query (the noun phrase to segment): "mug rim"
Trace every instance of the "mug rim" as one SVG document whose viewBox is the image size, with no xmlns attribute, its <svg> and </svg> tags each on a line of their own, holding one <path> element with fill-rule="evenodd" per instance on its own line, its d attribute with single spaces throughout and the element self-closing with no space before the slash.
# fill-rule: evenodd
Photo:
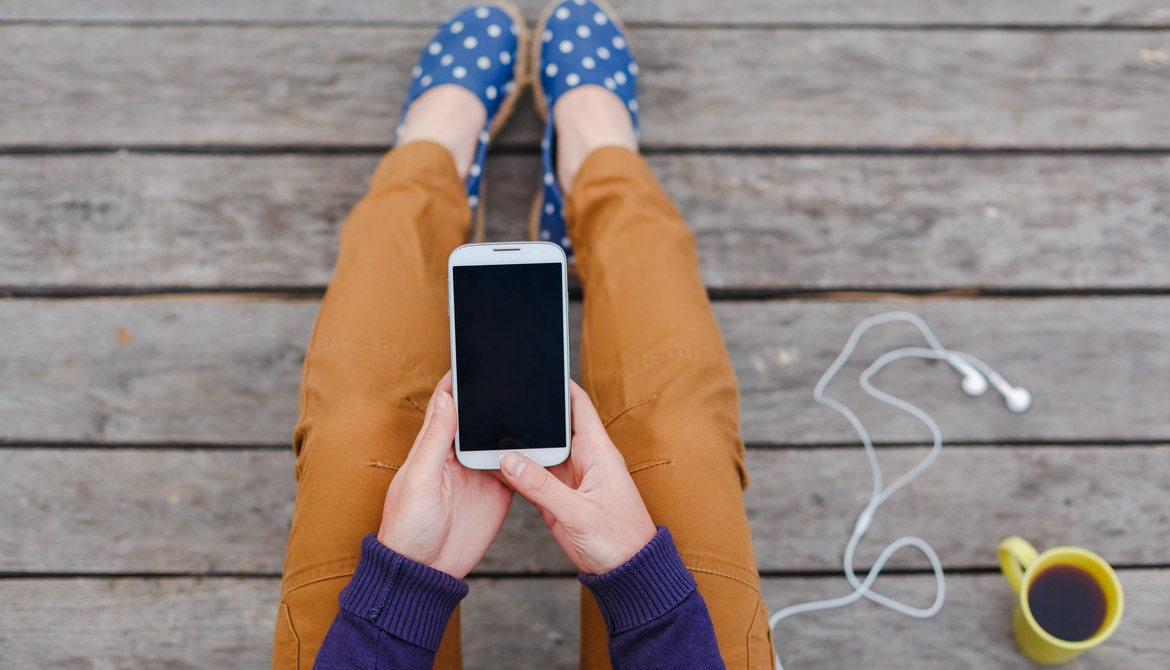
<svg viewBox="0 0 1170 670">
<path fill-rule="evenodd" d="M 1072 546 L 1056 546 L 1048 549 L 1038 555 L 1031 563 L 1024 572 L 1018 596 L 1020 608 L 1030 628 L 1045 641 L 1055 646 L 1072 651 L 1084 651 L 1100 644 L 1106 640 L 1114 633 L 1120 622 L 1124 608 L 1124 592 L 1115 569 L 1099 555 L 1089 550 Z M 1093 636 L 1080 641 L 1070 641 L 1056 637 L 1043 628 L 1035 619 L 1028 602 L 1028 594 L 1032 581 L 1056 558 L 1072 554 L 1080 556 L 1101 566 L 1105 575 L 1117 598 L 1117 606 L 1113 615 Z"/>
</svg>

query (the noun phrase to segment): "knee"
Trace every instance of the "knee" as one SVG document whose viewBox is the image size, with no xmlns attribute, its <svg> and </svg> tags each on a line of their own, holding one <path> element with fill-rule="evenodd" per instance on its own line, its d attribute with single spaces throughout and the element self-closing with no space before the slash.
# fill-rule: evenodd
<svg viewBox="0 0 1170 670">
<path fill-rule="evenodd" d="M 299 460 L 306 451 L 359 446 L 400 445 L 405 437 L 407 449 L 421 424 L 434 380 L 413 362 L 366 343 L 347 343 L 312 348 L 307 356 L 302 388 L 300 414 L 294 434 L 294 450 Z"/>
<path fill-rule="evenodd" d="M 302 414 L 327 411 L 338 405 L 350 405 L 363 400 L 393 406 L 405 401 L 423 405 L 443 371 L 435 371 L 393 345 L 374 339 L 361 337 L 351 340 L 317 343 L 307 352 L 302 385 Z"/>
<path fill-rule="evenodd" d="M 647 471 L 643 477 L 685 479 L 698 477 L 712 487 L 726 487 L 740 495 L 748 483 L 743 442 L 739 433 L 738 386 L 733 373 L 722 356 L 712 353 L 688 357 L 685 365 L 661 366 L 672 368 L 669 375 L 657 370 L 649 370 L 625 376 L 606 396 L 603 418 L 609 435 L 621 451 L 632 473 Z M 673 471 L 669 475 L 659 470 Z"/>
<path fill-rule="evenodd" d="M 415 401 L 406 397 L 395 399 L 358 394 L 347 394 L 333 398 L 327 407 L 304 413 L 297 426 L 294 438 L 298 476 L 302 474 L 312 461 L 323 458 L 334 462 L 359 456 L 381 467 L 396 469 L 406 457 L 424 418 Z"/>
</svg>

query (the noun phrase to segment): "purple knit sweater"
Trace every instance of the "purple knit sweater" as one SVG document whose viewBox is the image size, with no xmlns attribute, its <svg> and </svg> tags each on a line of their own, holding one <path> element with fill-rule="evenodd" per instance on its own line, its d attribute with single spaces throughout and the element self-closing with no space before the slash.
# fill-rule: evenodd
<svg viewBox="0 0 1170 670">
<path fill-rule="evenodd" d="M 466 582 L 397 554 L 370 536 L 364 538 L 359 565 L 348 586 L 340 593 L 340 609 L 321 647 L 314 667 L 321 669 L 430 669 L 449 617 L 468 590 Z M 614 670 L 672 668 L 704 669 L 723 668 L 708 610 L 692 577 L 683 564 L 668 530 L 661 526 L 653 539 L 626 563 L 603 575 L 578 575 L 598 603 L 609 633 L 609 653 Z"/>
</svg>

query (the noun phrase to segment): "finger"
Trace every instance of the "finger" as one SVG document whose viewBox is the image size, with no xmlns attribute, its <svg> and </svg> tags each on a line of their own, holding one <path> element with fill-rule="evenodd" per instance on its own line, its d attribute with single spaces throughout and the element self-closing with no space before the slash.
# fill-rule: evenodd
<svg viewBox="0 0 1170 670">
<path fill-rule="evenodd" d="M 438 382 L 426 409 L 426 418 L 424 425 L 416 439 L 416 443 L 422 439 L 429 431 L 431 418 L 435 413 L 435 405 L 441 393 L 446 393 L 443 412 L 450 408 L 455 414 L 452 392 L 452 374 L 449 369 Z M 448 449 L 446 454 L 445 462 L 454 459 L 454 449 Z M 453 444 L 454 434 L 454 428 L 450 440 Z M 457 425 L 457 413 L 454 419 Z"/>
<path fill-rule="evenodd" d="M 575 382 L 570 379 L 570 394 L 573 430 L 574 434 L 599 435 L 605 435 L 605 428 L 588 394 Z"/>
<path fill-rule="evenodd" d="M 508 484 L 519 493 L 535 505 L 543 509 L 559 520 L 572 516 L 578 503 L 578 494 L 559 480 L 547 470 L 519 452 L 510 451 L 503 454 L 501 458 L 501 469 Z"/>
<path fill-rule="evenodd" d="M 409 469 L 415 460 L 415 455 L 419 450 L 418 448 L 424 435 L 428 432 L 436 400 L 436 393 L 433 392 L 424 411 L 424 422 L 422 427 L 416 436 L 407 455 L 407 457 L 399 468 L 399 472 Z M 450 394 L 452 389 L 451 372 L 449 369 L 446 374 L 440 379 L 436 386 L 436 392 L 440 390 L 444 391 Z"/>
<path fill-rule="evenodd" d="M 428 429 L 430 420 L 434 410 L 439 391 L 443 391 L 450 395 L 452 390 L 451 377 L 451 373 L 449 369 L 448 371 L 438 382 L 432 394 L 424 411 L 424 423 L 416 437 L 412 449 L 417 446 Z"/>
<path fill-rule="evenodd" d="M 609 467 L 624 463 L 622 456 L 610 439 L 591 399 L 585 391 L 574 382 L 570 387 L 573 428 L 573 437 L 570 461 L 579 478 L 584 476 L 584 472 L 598 466 Z"/>
<path fill-rule="evenodd" d="M 452 373 L 449 369 L 444 376 L 439 381 L 436 388 L 444 391 L 451 395 L 452 391 Z"/>
<path fill-rule="evenodd" d="M 428 404 L 426 418 L 410 458 L 414 462 L 414 466 L 425 472 L 441 470 L 452 450 L 456 425 L 456 416 L 451 395 L 438 387 Z"/>
</svg>

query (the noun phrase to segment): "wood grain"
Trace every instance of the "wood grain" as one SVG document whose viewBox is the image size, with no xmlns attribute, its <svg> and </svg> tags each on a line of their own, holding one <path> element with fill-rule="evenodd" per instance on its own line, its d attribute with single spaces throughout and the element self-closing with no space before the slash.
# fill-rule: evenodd
<svg viewBox="0 0 1170 670">
<path fill-rule="evenodd" d="M 886 30 L 704 29 L 643 28 L 631 31 L 642 67 L 643 144 L 648 147 L 989 148 L 1164 148 L 1170 133 L 1170 115 L 1164 114 L 1168 64 L 1141 55 L 1166 49 L 1165 31 Z M 0 126 L 0 145 L 11 147 L 50 146 L 386 146 L 413 63 L 432 30 L 405 27 L 69 26 L 13 24 L 0 27 L 0 37 L 13 61 L 0 72 L 0 118 L 22 120 Z M 501 141 L 505 144 L 534 146 L 538 130 L 535 116 L 527 106 Z"/>
<path fill-rule="evenodd" d="M 949 441 L 1061 441 L 1071 443 L 1095 440 L 1166 441 L 1170 436 L 1170 420 L 1160 399 L 1170 396 L 1170 365 L 1164 344 L 1170 336 L 1170 299 L 1161 297 L 1020 299 L 814 300 L 719 302 L 714 305 L 741 384 L 743 437 L 752 444 L 854 443 L 855 437 L 845 420 L 811 400 L 811 388 L 859 320 L 885 310 L 912 309 L 927 320 L 947 346 L 980 356 L 1035 396 L 1032 410 L 1019 416 L 1008 412 L 995 392 L 973 400 L 961 394 L 958 376 L 948 368 L 905 361 L 875 378 L 875 383 L 893 393 L 906 395 L 935 416 Z M 243 296 L 192 296 L 130 299 L 0 301 L 0 323 L 5 324 L 6 347 L 0 359 L 0 425 L 8 442 L 279 444 L 289 441 L 294 422 L 301 363 L 317 308 L 316 300 Z M 922 441 L 930 434 L 914 419 L 867 401 L 851 380 L 882 351 L 921 341 L 910 328 L 890 325 L 866 339 L 829 393 L 851 403 L 879 441 Z M 573 305 L 571 334 L 579 333 L 580 311 Z"/>
<path fill-rule="evenodd" d="M 673 154 L 650 156 L 650 163 L 696 232 L 706 285 L 715 290 L 938 289 L 973 287 L 1024 289 L 1160 288 L 1170 285 L 1170 264 L 1164 262 L 1170 232 L 1170 158 L 1163 156 L 766 156 Z M 323 286 L 332 274 L 340 221 L 362 194 L 378 158 L 371 156 L 207 156 L 118 153 L 0 157 L 0 236 L 9 254 L 0 268 L 0 287 L 57 290 Z M 488 239 L 523 239 L 539 168 L 535 157 L 502 155 L 488 161 Z"/>
<path fill-rule="evenodd" d="M 276 579 L 131 578 L 0 580 L 0 631 L 0 655 L 14 667 L 43 667 L 145 670 L 161 667 L 257 668 L 269 664 L 278 586 Z M 1011 595 L 999 575 L 954 575 L 948 578 L 948 601 L 938 617 L 926 621 L 901 617 L 864 602 L 832 613 L 811 614 L 782 622 L 777 640 L 787 667 L 967 669 L 1034 667 L 1016 652 L 1010 633 Z M 464 656 L 467 668 L 576 669 L 579 639 L 577 605 L 579 587 L 573 578 L 473 580 L 463 611 Z M 1076 666 L 1091 670 L 1158 666 L 1170 651 L 1170 640 L 1163 634 L 1170 621 L 1165 603 L 1170 594 L 1170 574 L 1165 570 L 1126 570 L 1120 574 L 1127 598 L 1125 618 L 1113 639 L 1079 659 Z M 785 604 L 844 592 L 844 580 L 771 578 L 764 581 L 764 595 L 773 610 Z M 878 583 L 885 592 L 916 602 L 928 603 L 934 592 L 930 576 L 886 576 Z"/>
<path fill-rule="evenodd" d="M 336 253 L 339 223 L 363 192 L 378 159 L 364 156 L 180 156 L 115 153 L 102 155 L 10 156 L 0 158 L 0 234 L 9 253 L 0 270 L 0 284 L 8 286 L 174 287 L 325 285 L 331 275 Z"/>
<path fill-rule="evenodd" d="M 7 668 L 54 668 L 147 670 L 159 668 L 259 668 L 270 664 L 273 626 L 280 593 L 278 580 L 270 579 L 94 579 L 0 580 L 0 600 L 6 605 L 0 609 L 0 654 Z"/>
<path fill-rule="evenodd" d="M 746 0 L 719 6 L 717 15 L 704 0 L 675 0 L 666 4 L 647 0 L 628 0 L 620 4 L 621 15 L 626 23 L 702 25 L 713 23 L 780 24 L 844 24 L 867 23 L 901 25 L 993 24 L 1098 26 L 1103 25 L 1170 25 L 1170 13 L 1164 4 L 1151 0 L 1028 0 L 987 0 L 975 3 L 940 0 L 883 0 L 857 3 L 838 0 Z M 462 0 L 436 0 L 429 2 L 354 0 L 327 2 L 311 1 L 252 0 L 245 2 L 214 0 L 192 3 L 175 0 L 119 0 L 115 2 L 89 3 L 72 0 L 39 0 L 35 3 L 18 0 L 0 0 L 0 20 L 145 22 L 170 21 L 230 21 L 438 23 L 468 4 Z M 515 3 L 529 20 L 534 20 L 547 3 L 542 0 L 519 0 Z"/>
<path fill-rule="evenodd" d="M 280 574 L 295 490 L 291 451 L 185 450 L 108 450 L 6 449 L 0 485 L 0 573 Z M 948 447 L 929 472 L 882 508 L 856 558 L 859 571 L 893 538 L 907 533 L 921 536 L 936 548 L 946 568 L 995 568 L 994 547 L 1003 536 L 1020 533 L 1042 547 L 1067 543 L 1094 548 L 1112 562 L 1131 566 L 1164 564 L 1170 555 L 1169 483 L 1149 473 L 1170 471 L 1170 445 L 1094 447 L 1073 445 L 1045 447 Z M 848 532 L 870 489 L 868 465 L 860 449 L 750 450 L 747 463 L 751 480 L 746 499 L 760 569 L 766 573 L 837 571 Z M 574 573 L 529 504 L 517 499 L 501 534 L 476 570 L 493 574 Z M 925 449 L 883 448 L 880 460 L 889 481 L 917 463 Z M 924 568 L 924 558 L 909 551 L 896 557 L 890 567 Z"/>
</svg>

